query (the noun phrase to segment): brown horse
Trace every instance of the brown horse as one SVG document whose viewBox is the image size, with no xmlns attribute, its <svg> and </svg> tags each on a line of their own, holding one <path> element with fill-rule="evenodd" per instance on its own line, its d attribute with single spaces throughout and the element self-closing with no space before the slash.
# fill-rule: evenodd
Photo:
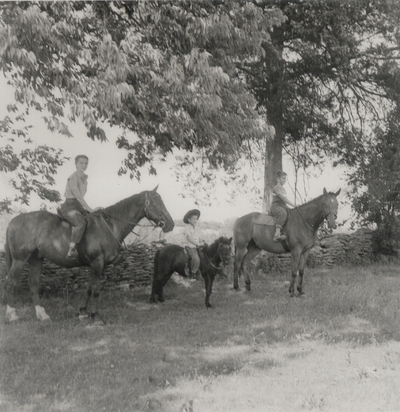
<svg viewBox="0 0 400 412">
<path fill-rule="evenodd" d="M 45 258 L 60 266 L 67 267 L 89 266 L 91 270 L 91 279 L 84 306 L 79 309 L 81 314 L 88 313 L 92 319 L 101 318 L 98 314 L 98 300 L 100 293 L 100 279 L 105 265 L 111 263 L 117 256 L 121 248 L 122 241 L 144 217 L 158 225 L 165 232 L 172 231 L 174 223 L 155 187 L 154 191 L 146 191 L 123 200 L 114 205 L 87 215 L 87 225 L 85 233 L 81 241 L 77 246 L 78 256 L 73 259 L 66 259 L 71 233 L 70 224 L 57 216 L 46 211 L 40 211 L 22 214 L 15 217 L 9 224 L 7 231 L 5 248 L 8 273 L 5 289 L 5 295 L 7 306 L 6 316 L 11 322 L 19 319 L 15 309 L 15 288 L 24 265 L 28 262 L 30 267 L 28 282 L 38 319 L 43 320 L 51 319 L 40 305 L 39 294 L 39 284 L 43 260 Z M 93 290 L 94 310 L 89 311 L 88 307 Z"/>
<path fill-rule="evenodd" d="M 152 302 L 156 302 L 156 295 L 159 302 L 164 302 L 163 289 L 174 272 L 176 272 L 182 276 L 187 277 L 185 268 L 190 268 L 189 256 L 184 247 L 177 245 L 168 245 L 156 252 L 154 260 L 154 268 L 152 290 L 150 300 Z M 200 270 L 205 283 L 205 290 L 206 294 L 205 301 L 206 308 L 211 308 L 210 299 L 213 283 L 218 273 L 222 274 L 229 264 L 231 257 L 231 248 L 232 238 L 220 237 L 210 245 L 199 246 Z"/>
<path fill-rule="evenodd" d="M 298 270 L 299 272 L 299 281 L 297 289 L 299 293 L 303 295 L 303 278 L 305 266 L 310 249 L 314 246 L 317 231 L 323 220 L 327 220 L 329 228 L 335 228 L 338 209 L 337 197 L 340 192 L 340 188 L 337 193 L 328 193 L 324 187 L 323 195 L 300 206 L 288 211 L 288 218 L 283 231 L 286 236 L 286 240 L 280 243 L 273 242 L 275 228 L 273 220 L 266 222 L 267 215 L 255 212 L 246 215 L 236 220 L 234 227 L 235 258 L 234 267 L 234 289 L 239 290 L 238 278 L 244 271 L 246 288 L 249 291 L 251 283 L 246 267 L 247 263 L 256 257 L 261 250 L 279 254 L 291 251 L 291 270 L 292 276 L 288 292 L 294 297 L 294 286 Z"/>
</svg>

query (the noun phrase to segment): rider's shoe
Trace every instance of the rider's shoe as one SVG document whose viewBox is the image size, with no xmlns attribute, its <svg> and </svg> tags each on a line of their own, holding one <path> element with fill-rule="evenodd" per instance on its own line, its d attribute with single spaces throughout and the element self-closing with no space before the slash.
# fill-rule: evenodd
<svg viewBox="0 0 400 412">
<path fill-rule="evenodd" d="M 71 247 L 68 252 L 66 258 L 69 259 L 73 259 L 77 257 L 78 257 L 78 253 L 76 249 L 73 247 Z"/>
</svg>

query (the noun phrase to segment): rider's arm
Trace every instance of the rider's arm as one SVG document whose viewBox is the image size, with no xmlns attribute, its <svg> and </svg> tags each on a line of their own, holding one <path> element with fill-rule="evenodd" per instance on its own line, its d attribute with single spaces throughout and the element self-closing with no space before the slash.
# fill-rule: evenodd
<svg viewBox="0 0 400 412">
<path fill-rule="evenodd" d="M 195 230 L 191 227 L 187 226 L 186 229 L 186 233 L 185 233 L 187 241 L 195 247 L 195 246 L 199 246 L 199 243 L 198 239 L 195 235 Z"/>
<path fill-rule="evenodd" d="M 294 205 L 288 198 L 287 199 L 286 192 L 283 187 L 279 187 L 275 186 L 273 190 L 273 193 L 277 196 L 283 201 L 287 204 L 293 207 L 296 207 L 295 203 Z"/>
<path fill-rule="evenodd" d="M 93 210 L 87 203 L 84 199 L 82 193 L 80 192 L 77 180 L 77 176 L 76 175 L 72 175 L 69 179 L 69 187 L 71 191 L 74 196 L 84 208 L 85 209 L 90 212 L 93 212 Z"/>
</svg>

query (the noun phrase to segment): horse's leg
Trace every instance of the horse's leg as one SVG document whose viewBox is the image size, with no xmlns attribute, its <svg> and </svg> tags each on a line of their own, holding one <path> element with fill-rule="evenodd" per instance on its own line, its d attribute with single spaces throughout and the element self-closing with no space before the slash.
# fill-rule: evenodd
<svg viewBox="0 0 400 412">
<path fill-rule="evenodd" d="M 294 287 L 298 269 L 299 265 L 300 257 L 301 253 L 301 249 L 297 248 L 296 248 L 292 250 L 291 255 L 291 279 L 289 288 L 289 292 L 292 297 L 294 296 Z"/>
<path fill-rule="evenodd" d="M 17 260 L 13 259 L 10 269 L 7 276 L 5 287 L 5 297 L 7 306 L 6 313 L 6 318 L 11 322 L 18 321 L 19 317 L 16 312 L 15 306 L 15 298 L 16 288 L 20 274 L 27 260 Z"/>
<path fill-rule="evenodd" d="M 50 318 L 45 311 L 45 310 L 40 304 L 39 292 L 40 278 L 42 271 L 43 258 L 41 258 L 33 254 L 30 258 L 28 262 L 30 266 L 30 269 L 28 283 L 29 287 L 35 307 L 36 315 L 38 320 L 45 321 L 50 320 Z"/>
<path fill-rule="evenodd" d="M 308 256 L 310 252 L 310 250 L 307 250 L 301 254 L 299 264 L 299 280 L 297 289 L 300 295 L 304 294 L 303 289 L 302 290 L 304 271 L 305 267 Z"/>
<path fill-rule="evenodd" d="M 240 248 L 236 247 L 235 255 L 234 268 L 234 284 L 233 286 L 236 291 L 240 290 L 239 285 L 238 278 L 242 273 L 242 261 L 247 252 L 247 248 L 246 247 Z"/>
<path fill-rule="evenodd" d="M 89 312 L 91 319 L 95 321 L 102 321 L 102 320 L 98 312 L 98 303 L 100 295 L 100 289 L 101 287 L 100 282 L 101 276 L 103 272 L 104 266 L 104 260 L 102 255 L 95 260 L 91 264 L 91 280 L 93 292 L 94 304 L 94 310 Z"/>
<path fill-rule="evenodd" d="M 245 283 L 247 291 L 251 291 L 251 282 L 249 274 L 249 272 L 247 269 L 247 264 L 252 260 L 260 253 L 261 249 L 256 246 L 254 242 L 250 242 L 247 249 L 247 253 L 244 257 L 242 261 L 242 270 L 244 274 L 245 278 Z"/>
<path fill-rule="evenodd" d="M 91 297 L 92 293 L 92 288 L 91 281 L 89 281 L 89 284 L 86 293 L 86 297 L 85 301 L 84 306 L 79 307 L 79 315 L 78 313 L 79 318 L 83 318 L 88 316 L 88 314 L 87 309 L 90 302 Z"/>
</svg>

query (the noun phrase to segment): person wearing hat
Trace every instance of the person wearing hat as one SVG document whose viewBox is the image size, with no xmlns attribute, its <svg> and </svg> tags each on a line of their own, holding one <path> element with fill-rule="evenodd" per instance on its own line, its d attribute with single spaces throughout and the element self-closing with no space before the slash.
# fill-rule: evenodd
<svg viewBox="0 0 400 412">
<path fill-rule="evenodd" d="M 184 245 L 191 258 L 191 271 L 193 279 L 199 278 L 201 274 L 199 269 L 200 265 L 200 258 L 197 249 L 201 244 L 196 228 L 197 222 L 199 218 L 201 213 L 198 209 L 192 209 L 187 212 L 184 217 L 183 220 L 185 224 L 184 241 Z"/>
</svg>

